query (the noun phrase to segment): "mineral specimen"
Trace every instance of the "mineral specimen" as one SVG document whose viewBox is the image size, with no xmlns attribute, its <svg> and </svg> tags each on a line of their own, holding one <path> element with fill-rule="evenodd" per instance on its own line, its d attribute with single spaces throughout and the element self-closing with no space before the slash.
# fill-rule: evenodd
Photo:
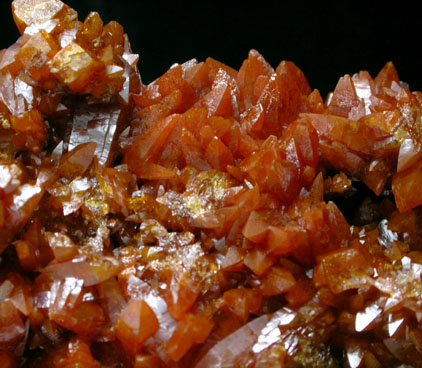
<svg viewBox="0 0 422 368">
<path fill-rule="evenodd" d="M 275 70 L 253 49 L 238 71 L 211 58 L 174 65 L 163 75 L 148 85 L 142 83 L 136 65 L 138 61 L 120 24 L 112 22 L 105 25 L 94 11 L 81 23 L 75 11 L 59 0 L 13 0 L 13 17 L 22 36 L 0 56 L 0 367 L 90 368 L 111 367 L 233 368 L 238 367 L 396 367 L 402 365 L 422 367 L 422 195 L 422 92 L 412 92 L 400 81 L 392 63 L 388 63 L 374 79 L 366 72 L 343 76 L 325 102 L 296 65 L 284 60 Z"/>
</svg>

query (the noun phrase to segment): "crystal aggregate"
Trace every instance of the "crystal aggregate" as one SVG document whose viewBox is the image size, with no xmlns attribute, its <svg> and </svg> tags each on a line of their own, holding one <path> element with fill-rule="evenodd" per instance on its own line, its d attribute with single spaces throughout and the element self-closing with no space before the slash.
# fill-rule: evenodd
<svg viewBox="0 0 422 368">
<path fill-rule="evenodd" d="M 410 92 L 408 85 L 400 80 L 392 62 L 388 62 L 374 79 L 367 71 L 343 76 L 325 102 L 317 89 L 312 90 L 301 70 L 293 62 L 283 61 L 274 69 L 257 50 L 251 50 L 238 71 L 212 58 L 200 62 L 194 59 L 173 66 L 151 84 L 143 84 L 137 66 L 139 57 L 131 51 L 129 39 L 118 22 L 104 24 L 98 13 L 92 11 L 82 23 L 75 11 L 59 0 L 13 0 L 12 13 L 21 37 L 0 55 L 0 367 L 58 368 L 169 367 L 215 368 L 244 367 L 422 367 L 422 194 L 422 92 Z"/>
</svg>

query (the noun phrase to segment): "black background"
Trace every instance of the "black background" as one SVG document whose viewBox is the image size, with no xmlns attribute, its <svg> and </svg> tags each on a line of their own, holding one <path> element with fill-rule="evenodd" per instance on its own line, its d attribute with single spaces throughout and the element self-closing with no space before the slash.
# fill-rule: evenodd
<svg viewBox="0 0 422 368">
<path fill-rule="evenodd" d="M 334 88 L 339 77 L 345 74 L 352 74 L 362 70 L 368 70 L 374 78 L 387 61 L 392 61 L 397 69 L 401 80 L 409 83 L 411 90 L 422 90 L 422 80 L 420 51 L 422 47 L 422 24 L 418 7 L 405 1 L 391 3 L 370 1 L 363 3 L 352 1 L 323 2 L 315 1 L 210 1 L 183 2 L 110 0 L 68 0 L 67 4 L 77 10 L 82 21 L 91 10 L 97 10 L 105 21 L 115 20 L 122 24 L 131 41 L 134 52 L 140 54 L 139 68 L 144 83 L 149 83 L 162 74 L 175 62 L 181 63 L 192 58 L 202 61 L 209 56 L 238 69 L 251 48 L 257 49 L 274 68 L 283 60 L 292 60 L 303 70 L 312 88 L 318 88 L 323 96 Z M 12 19 L 9 0 L 1 0 L 0 9 L 1 25 L 1 48 L 7 47 L 18 38 L 18 33 Z"/>
</svg>

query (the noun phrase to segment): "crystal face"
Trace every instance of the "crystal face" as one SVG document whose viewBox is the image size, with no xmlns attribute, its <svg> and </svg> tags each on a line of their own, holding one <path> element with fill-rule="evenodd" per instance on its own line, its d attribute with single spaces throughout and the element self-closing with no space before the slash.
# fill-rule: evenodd
<svg viewBox="0 0 422 368">
<path fill-rule="evenodd" d="M 365 71 L 341 77 L 326 102 L 293 62 L 283 61 L 274 69 L 257 50 L 251 50 L 238 71 L 212 58 L 176 64 L 151 84 L 143 85 L 137 69 L 138 55 L 132 53 L 128 37 L 117 21 L 104 24 L 99 14 L 92 12 L 81 22 L 75 11 L 59 0 L 13 0 L 12 13 L 21 37 L 0 55 L 0 367 L 58 368 L 83 367 L 261 368 L 272 367 L 377 367 L 420 366 L 422 355 L 422 197 L 418 189 L 422 186 L 422 93 L 410 91 L 400 80 L 392 63 L 388 62 L 374 79 Z"/>
</svg>

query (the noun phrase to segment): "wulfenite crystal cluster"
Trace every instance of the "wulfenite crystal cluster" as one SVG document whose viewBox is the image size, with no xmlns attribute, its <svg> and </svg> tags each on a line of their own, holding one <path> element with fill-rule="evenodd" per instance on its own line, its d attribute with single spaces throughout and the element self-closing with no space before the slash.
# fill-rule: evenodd
<svg viewBox="0 0 422 368">
<path fill-rule="evenodd" d="M 422 195 L 422 93 L 410 91 L 399 79 L 393 64 L 387 63 L 374 80 L 366 71 L 342 77 L 325 102 L 294 63 L 283 60 L 274 70 L 256 50 L 252 50 L 238 71 L 211 58 L 174 65 L 163 75 L 148 85 L 143 84 L 137 69 L 138 56 L 133 54 L 122 26 L 115 22 L 105 24 L 94 11 L 81 23 L 75 11 L 59 0 L 15 0 L 12 4 L 13 17 L 22 36 L 0 56 L 0 367 L 92 368 L 143 367 L 203 368 L 256 367 L 371 367 L 422 366 Z"/>
</svg>

